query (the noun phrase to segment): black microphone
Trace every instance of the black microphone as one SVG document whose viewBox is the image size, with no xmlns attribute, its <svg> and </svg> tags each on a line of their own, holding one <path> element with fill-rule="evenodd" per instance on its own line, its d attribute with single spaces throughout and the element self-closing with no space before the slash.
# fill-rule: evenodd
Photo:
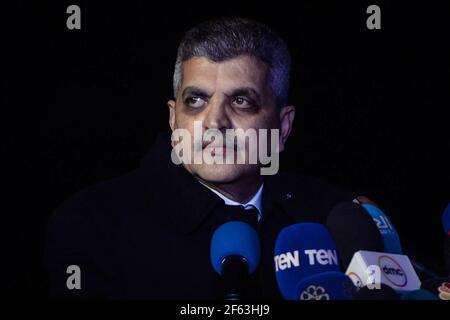
<svg viewBox="0 0 450 320">
<path fill-rule="evenodd" d="M 426 280 L 421 283 L 421 288 L 430 292 L 437 297 L 442 300 L 450 300 L 450 275 L 447 277 L 434 277 Z M 450 274 L 450 202 L 443 213 L 442 218 L 442 223 L 444 230 L 445 234 L 444 255 L 446 266 Z"/>
<path fill-rule="evenodd" d="M 336 244 L 343 267 L 348 268 L 354 254 L 361 250 L 379 252 L 383 251 L 384 245 L 378 229 L 371 218 L 360 205 L 352 202 L 343 202 L 333 208 L 327 218 L 326 225 Z"/>
<path fill-rule="evenodd" d="M 402 248 L 399 235 L 387 215 L 378 207 L 372 204 L 366 203 L 359 203 L 371 217 L 379 230 L 382 240 L 384 244 L 384 248 L 383 252 L 388 253 L 401 255 L 406 253 L 404 253 Z M 439 276 L 423 264 L 416 259 L 410 258 L 410 261 L 414 268 L 416 272 L 421 275 L 421 278 L 432 278 Z M 411 256 L 411 250 L 406 250 L 407 254 L 409 256 Z"/>
<path fill-rule="evenodd" d="M 359 286 L 383 283 L 398 291 L 410 291 L 420 289 L 420 281 L 408 257 L 403 255 L 388 253 L 384 252 L 385 244 L 377 226 L 371 217 L 361 205 L 351 202 L 346 202 L 338 205 L 331 211 L 327 221 L 327 226 L 335 240 L 339 252 L 343 258 L 341 263 L 347 267 L 346 274 L 351 277 L 354 283 Z"/>
<path fill-rule="evenodd" d="M 260 260 L 260 245 L 258 236 L 254 228 L 247 223 L 240 221 L 229 221 L 218 227 L 214 233 L 211 240 L 210 251 L 211 263 L 216 272 L 221 276 L 224 287 L 224 298 L 227 300 L 238 300 L 244 297 L 249 275 L 253 273 L 259 264 Z"/>
</svg>

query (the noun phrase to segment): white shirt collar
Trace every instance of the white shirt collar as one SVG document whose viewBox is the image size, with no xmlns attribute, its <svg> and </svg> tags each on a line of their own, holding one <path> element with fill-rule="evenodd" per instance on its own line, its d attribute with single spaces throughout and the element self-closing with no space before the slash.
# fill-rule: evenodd
<svg viewBox="0 0 450 320">
<path fill-rule="evenodd" d="M 201 183 L 217 195 L 222 199 L 223 199 L 226 205 L 241 205 L 245 207 L 246 209 L 253 206 L 258 210 L 258 220 L 262 219 L 261 218 L 262 212 L 262 193 L 264 185 L 265 184 L 262 184 L 254 196 L 246 203 L 240 203 L 224 196 L 224 195 L 205 184 L 199 181 Z"/>
</svg>

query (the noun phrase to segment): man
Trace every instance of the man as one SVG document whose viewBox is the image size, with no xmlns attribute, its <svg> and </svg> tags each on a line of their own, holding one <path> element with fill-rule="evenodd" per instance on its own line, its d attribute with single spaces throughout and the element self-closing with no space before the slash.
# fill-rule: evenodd
<svg viewBox="0 0 450 320">
<path fill-rule="evenodd" d="M 223 297 L 221 280 L 210 264 L 210 240 L 217 227 L 230 219 L 239 219 L 251 223 L 257 230 L 261 245 L 261 263 L 248 283 L 247 298 L 282 299 L 275 280 L 273 261 L 274 242 L 280 230 L 290 224 L 310 221 L 323 223 L 330 209 L 339 202 L 351 200 L 355 197 L 314 178 L 277 173 L 277 155 L 284 149 L 293 125 L 295 108 L 287 104 L 290 66 L 290 57 L 286 44 L 269 28 L 256 22 L 235 18 L 206 21 L 187 32 L 179 46 L 174 75 L 174 100 L 169 100 L 169 124 L 173 133 L 172 137 L 161 135 L 144 160 L 140 168 L 124 176 L 99 184 L 77 193 L 60 206 L 50 220 L 46 254 L 46 264 L 50 274 L 50 296 L 66 298 L 152 299 L 214 299 Z M 69 289 L 67 268 L 73 265 L 79 267 L 81 288 Z M 211 132 L 214 138 L 205 139 L 205 135 L 198 135 L 196 131 Z M 263 161 L 263 148 L 272 162 Z M 255 132 L 256 140 L 252 140 L 247 132 Z M 249 161 L 255 153 L 259 155 L 256 161 Z M 220 158 L 232 161 L 221 163 Z M 231 139 L 228 132 L 236 134 Z"/>
</svg>

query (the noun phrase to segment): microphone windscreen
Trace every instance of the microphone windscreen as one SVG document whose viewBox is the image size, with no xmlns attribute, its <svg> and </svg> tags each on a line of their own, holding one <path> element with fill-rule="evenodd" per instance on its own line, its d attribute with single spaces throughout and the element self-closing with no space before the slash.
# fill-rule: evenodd
<svg viewBox="0 0 450 320">
<path fill-rule="evenodd" d="M 400 300 L 400 295 L 393 289 L 387 285 L 382 283 L 381 283 L 379 289 L 375 288 L 370 289 L 366 286 L 362 288 L 355 294 L 354 299 L 355 300 Z"/>
<path fill-rule="evenodd" d="M 410 292 L 405 292 L 401 294 L 401 300 L 439 300 L 436 296 L 431 293 L 430 291 L 422 289 L 417 289 L 419 290 L 408 291 Z"/>
<path fill-rule="evenodd" d="M 327 272 L 311 276 L 304 279 L 297 285 L 296 292 L 297 300 L 352 300 L 357 290 L 352 281 L 342 272 Z"/>
<path fill-rule="evenodd" d="M 213 235 L 211 240 L 210 251 L 211 262 L 216 272 L 220 274 L 222 273 L 222 263 L 226 257 L 233 256 L 240 256 L 247 260 L 249 274 L 253 273 L 259 264 L 261 251 L 259 239 L 257 233 L 249 224 L 239 221 L 232 221 L 223 224 L 217 228 Z"/>
<path fill-rule="evenodd" d="M 436 295 L 439 299 L 444 300 L 450 300 L 450 278 L 447 278 L 443 277 L 441 278 L 436 278 L 428 279 L 422 282 L 421 284 L 421 288 L 426 290 Z"/>
<path fill-rule="evenodd" d="M 402 254 L 402 249 L 399 236 L 393 225 L 390 220 L 384 212 L 379 208 L 371 204 L 362 204 L 362 206 L 372 218 L 378 229 L 380 233 L 384 246 L 383 252 L 397 254 Z"/>
<path fill-rule="evenodd" d="M 316 223 L 300 223 L 285 227 L 279 234 L 275 244 L 274 257 L 276 276 L 277 282 L 281 292 L 285 299 L 297 299 L 296 294 L 296 287 L 300 281 L 312 275 L 330 271 L 339 271 L 339 265 L 336 247 L 330 234 L 323 225 Z"/>
<path fill-rule="evenodd" d="M 355 252 L 362 250 L 379 252 L 383 251 L 384 245 L 379 231 L 372 219 L 360 205 L 352 202 L 343 202 L 333 208 L 327 218 L 326 225 L 333 238 L 339 253 L 343 267 L 347 268 Z"/>
</svg>

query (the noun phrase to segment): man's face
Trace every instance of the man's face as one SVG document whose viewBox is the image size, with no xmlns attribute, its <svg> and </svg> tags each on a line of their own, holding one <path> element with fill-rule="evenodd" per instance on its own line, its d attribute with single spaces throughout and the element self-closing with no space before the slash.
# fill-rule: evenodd
<svg viewBox="0 0 450 320">
<path fill-rule="evenodd" d="M 186 129 L 194 137 L 194 122 L 200 120 L 203 132 L 209 129 L 219 129 L 223 134 L 223 140 L 225 144 L 225 130 L 230 129 L 257 129 L 274 129 L 280 127 L 280 109 L 277 107 L 267 81 L 267 65 L 252 56 L 243 55 L 226 61 L 215 63 L 204 57 L 195 57 L 183 62 L 183 79 L 175 101 L 169 101 L 171 130 Z M 203 180 L 214 184 L 231 183 L 241 178 L 259 174 L 259 164 L 240 164 L 236 163 L 206 164 L 203 160 L 202 164 L 183 164 L 189 172 Z M 225 155 L 230 150 L 226 148 L 217 148 L 214 143 L 203 143 L 203 152 L 208 152 L 213 155 Z M 248 146 L 242 150 L 249 160 L 249 151 Z M 233 149 L 237 153 L 241 151 Z M 195 143 L 193 138 L 191 143 Z"/>
</svg>

